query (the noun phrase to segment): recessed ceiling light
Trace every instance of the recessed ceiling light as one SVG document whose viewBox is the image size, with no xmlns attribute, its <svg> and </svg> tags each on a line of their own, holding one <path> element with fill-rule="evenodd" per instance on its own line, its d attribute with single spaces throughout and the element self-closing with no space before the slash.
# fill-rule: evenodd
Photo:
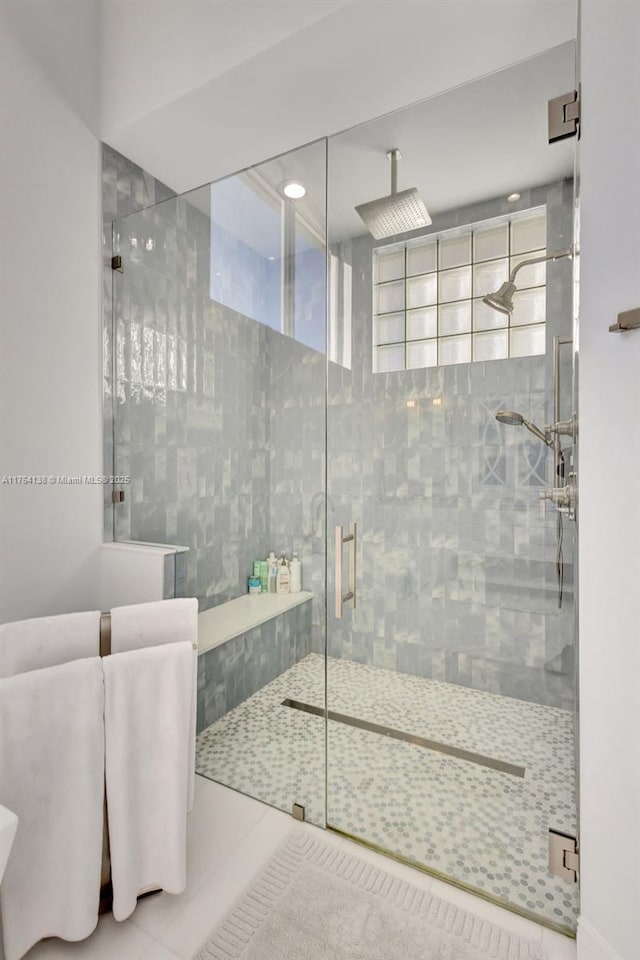
<svg viewBox="0 0 640 960">
<path fill-rule="evenodd" d="M 285 197 L 295 200 L 303 198 L 306 193 L 306 188 L 300 183 L 298 181 L 290 180 L 283 183 L 281 187 L 281 190 Z"/>
<path fill-rule="evenodd" d="M 515 202 L 520 199 L 521 195 L 519 193 L 515 192 L 506 197 L 509 202 Z"/>
</svg>

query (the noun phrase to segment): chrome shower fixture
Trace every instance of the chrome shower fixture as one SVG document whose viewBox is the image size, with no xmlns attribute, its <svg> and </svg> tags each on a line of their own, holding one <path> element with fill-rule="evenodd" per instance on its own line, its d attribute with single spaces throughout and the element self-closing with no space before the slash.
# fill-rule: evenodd
<svg viewBox="0 0 640 960">
<path fill-rule="evenodd" d="M 510 280 L 504 282 L 498 290 L 483 297 L 483 302 L 495 310 L 508 315 L 512 313 L 514 308 L 513 295 L 517 289 L 516 285 Z"/>
<path fill-rule="evenodd" d="M 400 151 L 395 148 L 387 152 L 391 165 L 391 191 L 389 195 L 356 206 L 355 209 L 374 238 L 379 240 L 428 226 L 433 222 L 416 188 L 411 188 L 398 192 L 397 188 L 398 172 L 398 160 L 402 158 Z"/>
<path fill-rule="evenodd" d="M 495 416 L 500 423 L 517 426 L 523 426 L 541 441 L 551 448 L 555 447 L 552 439 L 533 423 L 527 420 L 520 414 L 516 412 L 507 410 L 499 410 Z"/>
<path fill-rule="evenodd" d="M 513 295 L 517 290 L 515 278 L 519 270 L 526 266 L 543 262 L 554 261 L 572 256 L 574 251 L 570 248 L 547 255 L 528 259 L 516 265 L 512 270 L 508 280 L 502 283 L 498 290 L 483 297 L 483 302 L 496 311 L 509 315 L 514 311 Z"/>
</svg>

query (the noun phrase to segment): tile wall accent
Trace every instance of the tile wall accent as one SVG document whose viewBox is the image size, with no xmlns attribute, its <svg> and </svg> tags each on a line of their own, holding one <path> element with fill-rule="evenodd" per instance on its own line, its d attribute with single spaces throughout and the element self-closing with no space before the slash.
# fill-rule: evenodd
<svg viewBox="0 0 640 960">
<path fill-rule="evenodd" d="M 562 611 L 557 610 L 555 576 L 556 512 L 548 506 L 543 519 L 538 494 L 552 483 L 552 460 L 545 447 L 524 430 L 498 424 L 493 417 L 499 408 L 515 409 L 542 427 L 552 419 L 552 335 L 570 336 L 572 317 L 571 263 L 562 260 L 549 269 L 547 283 L 547 355 L 388 373 L 372 373 L 372 239 L 364 236 L 352 242 L 353 294 L 352 370 L 330 365 L 328 487 L 331 499 L 330 526 L 354 519 L 359 523 L 358 575 L 359 607 L 340 621 L 329 618 L 329 654 L 360 662 L 564 708 L 573 707 L 573 524 L 565 520 L 565 597 Z M 550 250 L 570 246 L 572 235 L 572 183 L 566 182 L 522 194 L 522 208 L 547 203 L 547 245 Z M 495 201 L 436 218 L 435 231 L 507 213 L 507 201 Z M 571 365 L 563 364 L 565 391 L 570 383 Z M 333 589 L 330 563 L 329 596 Z"/>
<path fill-rule="evenodd" d="M 197 726 L 198 733 L 223 716 L 311 652 L 311 603 L 305 602 L 254 628 L 244 635 L 236 637 L 201 654 L 198 659 Z"/>
</svg>

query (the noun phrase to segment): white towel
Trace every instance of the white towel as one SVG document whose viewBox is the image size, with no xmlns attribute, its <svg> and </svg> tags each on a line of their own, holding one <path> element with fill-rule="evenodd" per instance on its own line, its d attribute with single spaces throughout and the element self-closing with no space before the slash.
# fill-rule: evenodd
<svg viewBox="0 0 640 960">
<path fill-rule="evenodd" d="M 197 700 L 197 675 L 198 601 L 194 598 L 180 598 L 113 608 L 111 612 L 111 649 L 113 654 L 169 643 L 187 641 L 193 644 L 192 665 L 193 672 L 192 685 L 191 723 L 189 733 L 188 812 L 193 808 L 195 785 L 195 755 Z"/>
<path fill-rule="evenodd" d="M 111 612 L 111 649 L 113 654 L 173 642 L 197 642 L 197 627 L 198 601 L 194 598 L 180 598 L 170 600 L 158 601 L 113 608 Z"/>
<path fill-rule="evenodd" d="M 18 960 L 41 938 L 54 936 L 73 941 L 87 938 L 95 928 L 98 917 L 103 830 L 104 758 L 104 687 L 101 660 L 96 657 L 59 665 L 0 680 L 0 802 L 19 815 L 19 826 L 0 892 L 0 901 L 6 960 Z"/>
<path fill-rule="evenodd" d="M 64 663 L 78 659 L 99 656 L 99 639 L 100 611 L 91 611 L 38 618 L 7 623 L 0 625 L 0 677 L 7 677 Z"/>
<path fill-rule="evenodd" d="M 179 894 L 186 888 L 186 829 L 192 688 L 192 647 L 190 641 L 116 654 L 104 658 L 105 700 L 106 789 L 113 891 L 113 914 L 116 920 L 124 920 L 134 911 L 138 894 L 153 889 L 162 889 L 169 893 Z"/>
</svg>

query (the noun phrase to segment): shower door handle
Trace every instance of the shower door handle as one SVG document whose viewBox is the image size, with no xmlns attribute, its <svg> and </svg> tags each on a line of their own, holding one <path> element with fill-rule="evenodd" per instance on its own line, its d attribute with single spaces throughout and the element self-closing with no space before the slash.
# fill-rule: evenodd
<svg viewBox="0 0 640 960">
<path fill-rule="evenodd" d="M 345 605 L 355 610 L 356 606 L 356 536 L 357 524 L 352 521 L 349 526 L 349 533 L 345 537 L 343 527 L 340 525 L 335 527 L 335 615 L 338 619 L 342 618 Z M 349 544 L 349 590 L 343 594 L 343 550 L 344 544 Z"/>
</svg>

